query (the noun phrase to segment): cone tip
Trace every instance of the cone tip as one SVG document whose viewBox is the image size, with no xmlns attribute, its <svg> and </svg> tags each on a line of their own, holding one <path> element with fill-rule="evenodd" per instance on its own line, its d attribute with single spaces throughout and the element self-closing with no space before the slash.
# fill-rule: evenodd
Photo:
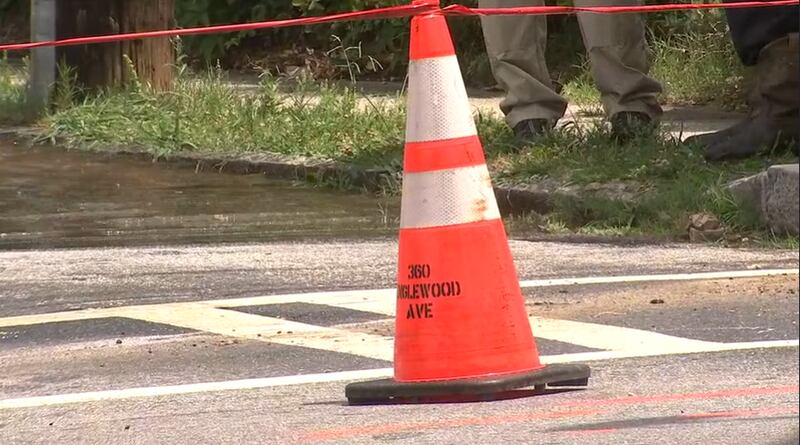
<svg viewBox="0 0 800 445">
<path fill-rule="evenodd" d="M 448 26 L 445 17 L 440 14 L 430 14 L 415 17 L 411 23 L 411 34 L 410 57 L 411 61 L 432 58 L 450 56 L 456 55 L 455 50 Z"/>
</svg>

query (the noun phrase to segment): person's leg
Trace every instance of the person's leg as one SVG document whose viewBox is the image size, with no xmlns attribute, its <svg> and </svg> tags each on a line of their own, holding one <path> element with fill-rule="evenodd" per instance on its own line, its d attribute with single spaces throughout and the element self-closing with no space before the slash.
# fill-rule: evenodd
<svg viewBox="0 0 800 445">
<path fill-rule="evenodd" d="M 646 40 L 644 19 L 638 14 L 609 14 L 579 13 L 578 18 L 589 58 L 593 77 L 602 97 L 604 109 L 613 122 L 615 116 L 621 113 L 639 113 L 647 116 L 652 122 L 659 122 L 662 112 L 657 96 L 662 90 L 660 83 L 649 77 L 648 46 Z M 641 4 L 641 0 L 575 0 L 576 6 L 603 6 L 616 5 L 620 6 Z"/>
<path fill-rule="evenodd" d="M 800 35 L 795 32 L 767 44 L 759 53 L 756 66 L 756 80 L 757 96 L 753 104 L 754 108 L 749 117 L 733 128 L 712 135 L 706 139 L 705 155 L 708 160 L 715 161 L 753 156 L 763 151 L 791 148 L 797 151 L 800 143 L 800 60 Z"/>
<path fill-rule="evenodd" d="M 552 83 L 545 58 L 547 35 L 547 22 L 544 16 L 522 15 L 524 16 L 494 16 L 481 18 L 485 41 L 494 77 L 507 96 L 501 104 L 501 109 L 505 113 L 508 124 L 513 128 L 528 120 L 546 120 L 553 124 L 564 115 L 567 104 L 565 99 L 555 92 Z M 544 4 L 544 0 L 480 0 L 480 7 L 493 8 L 505 7 L 538 6 Z"/>
<path fill-rule="evenodd" d="M 751 111 L 748 118 L 731 128 L 715 133 L 688 138 L 686 143 L 704 147 L 708 160 L 719 160 L 756 155 L 761 150 L 784 146 L 789 146 L 797 150 L 800 129 L 800 70 L 797 63 L 800 58 L 800 45 L 797 40 L 800 27 L 800 8 L 793 6 L 726 10 L 733 43 L 743 63 L 749 66 L 755 65 L 756 79 L 751 96 Z"/>
<path fill-rule="evenodd" d="M 769 105 L 774 113 L 783 113 L 797 110 L 797 79 L 785 78 L 786 70 L 774 70 L 770 64 L 783 64 L 778 60 L 774 60 L 781 51 L 778 47 L 783 45 L 774 42 L 783 41 L 791 46 L 791 41 L 786 40 L 787 36 L 798 33 L 800 29 L 800 8 L 794 7 L 777 7 L 746 9 L 732 9 L 726 10 L 732 41 L 743 64 L 747 66 L 762 65 L 757 74 L 757 82 L 754 86 L 752 107 L 761 109 L 762 105 Z M 765 63 L 769 72 L 764 72 Z M 764 99 L 766 103 L 760 103 Z"/>
<path fill-rule="evenodd" d="M 730 9 L 726 10 L 732 41 L 743 63 L 747 66 L 756 65 L 761 52 L 767 45 L 792 33 L 797 33 L 800 22 L 799 9 L 796 5 L 785 7 L 772 7 L 745 9 Z M 724 0 L 725 4 L 741 0 Z"/>
</svg>

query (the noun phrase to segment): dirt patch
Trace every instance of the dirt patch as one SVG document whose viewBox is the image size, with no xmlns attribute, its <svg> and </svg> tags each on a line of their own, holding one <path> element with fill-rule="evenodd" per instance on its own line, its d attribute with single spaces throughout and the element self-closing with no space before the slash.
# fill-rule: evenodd
<svg viewBox="0 0 800 445">
<path fill-rule="evenodd" d="M 760 306 L 779 301 L 787 301 L 798 298 L 798 287 L 800 283 L 798 275 L 788 276 L 762 277 L 749 279 L 736 279 L 680 282 L 658 282 L 623 285 L 616 284 L 612 285 L 572 286 L 526 289 L 529 310 L 533 314 L 546 318 L 581 319 L 597 317 L 603 314 L 631 314 L 636 312 L 658 310 L 668 307 L 688 308 L 695 307 L 713 308 L 743 302 L 749 305 Z"/>
</svg>

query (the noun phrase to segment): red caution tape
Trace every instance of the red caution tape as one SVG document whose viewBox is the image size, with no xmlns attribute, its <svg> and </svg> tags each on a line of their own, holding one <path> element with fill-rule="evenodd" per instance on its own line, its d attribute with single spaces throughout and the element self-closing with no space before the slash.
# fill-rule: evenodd
<svg viewBox="0 0 800 445">
<path fill-rule="evenodd" d="M 800 5 L 800 0 L 774 0 L 772 1 L 748 1 L 729 3 L 680 4 L 642 5 L 638 6 L 577 7 L 559 6 L 522 7 L 508 8 L 472 8 L 459 5 L 454 5 L 443 8 L 443 13 L 447 15 L 479 16 L 504 15 L 556 15 L 573 14 L 585 12 L 605 14 L 626 13 L 649 13 L 688 10 L 735 9 L 762 7 L 787 6 Z"/>
<path fill-rule="evenodd" d="M 221 25 L 202 27 L 141 32 L 83 37 L 46 41 L 0 45 L 0 51 L 25 50 L 43 47 L 52 47 L 104 43 L 162 37 L 172 37 L 188 35 L 237 32 L 262 29 L 279 28 L 370 19 L 402 18 L 435 11 L 440 8 L 429 5 L 405 5 L 322 16 L 239 24 Z"/>
<path fill-rule="evenodd" d="M 607 14 L 622 13 L 647 13 L 688 10 L 731 9 L 800 5 L 800 0 L 774 0 L 770 1 L 748 1 L 729 3 L 699 4 L 675 4 L 628 6 L 586 7 L 544 6 L 536 7 L 496 8 L 472 8 L 461 5 L 453 5 L 442 8 L 429 4 L 414 4 L 343 13 L 325 16 L 236 24 L 130 33 L 73 38 L 57 40 L 0 45 L 0 51 L 9 51 L 26 50 L 44 47 L 54 47 L 104 43 L 162 37 L 172 37 L 190 35 L 236 32 L 254 30 L 372 19 L 402 18 L 429 13 L 436 13 L 453 16 L 525 15 L 560 15 L 582 13 L 582 12 Z"/>
</svg>

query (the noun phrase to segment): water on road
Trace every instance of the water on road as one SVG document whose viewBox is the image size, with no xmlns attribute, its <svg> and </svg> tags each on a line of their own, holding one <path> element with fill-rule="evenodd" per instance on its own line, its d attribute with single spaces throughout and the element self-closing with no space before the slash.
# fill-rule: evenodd
<svg viewBox="0 0 800 445">
<path fill-rule="evenodd" d="M 262 175 L 234 175 L 195 171 L 173 165 L 103 154 L 64 150 L 47 146 L 29 146 L 0 139 L 0 248 L 104 247 L 126 245 L 156 245 L 257 242 L 302 239 L 344 239 L 394 236 L 399 210 L 397 199 L 357 193 L 347 193 L 270 179 Z"/>
</svg>

